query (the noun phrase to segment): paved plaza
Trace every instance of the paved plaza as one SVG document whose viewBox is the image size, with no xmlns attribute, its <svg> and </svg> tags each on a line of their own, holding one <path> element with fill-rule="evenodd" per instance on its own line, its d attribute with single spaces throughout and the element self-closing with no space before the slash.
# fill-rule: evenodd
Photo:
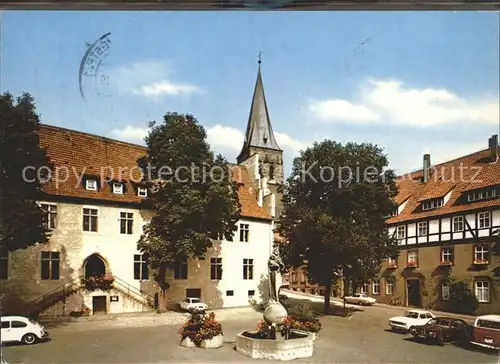
<svg viewBox="0 0 500 364">
<path fill-rule="evenodd" d="M 190 349 L 179 346 L 178 330 L 186 315 L 178 313 L 170 313 L 162 315 L 152 315 L 124 316 L 113 319 L 99 319 L 50 327 L 51 341 L 30 346 L 11 345 L 4 348 L 4 357 L 9 364 L 18 363 L 183 363 L 249 362 L 253 360 L 239 354 L 234 350 L 236 334 L 242 330 L 254 328 L 261 314 L 249 308 L 217 310 L 217 316 L 222 320 L 225 345 L 219 349 L 206 350 L 196 348 Z M 373 306 L 363 308 L 363 311 L 355 312 L 351 318 L 333 316 L 321 317 L 323 329 L 315 343 L 314 353 L 311 358 L 294 360 L 301 363 L 482 363 L 495 364 L 499 363 L 498 353 L 465 348 L 450 344 L 441 347 L 414 341 L 411 336 L 398 334 L 387 331 L 387 319 L 402 309 Z"/>
</svg>

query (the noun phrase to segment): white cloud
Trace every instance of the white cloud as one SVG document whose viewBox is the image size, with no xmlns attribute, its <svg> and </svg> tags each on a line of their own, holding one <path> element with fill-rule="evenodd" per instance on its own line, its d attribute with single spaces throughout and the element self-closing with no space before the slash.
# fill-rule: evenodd
<svg viewBox="0 0 500 364">
<path fill-rule="evenodd" d="M 238 129 L 217 124 L 206 128 L 207 134 L 207 140 L 214 152 L 222 154 L 229 162 L 234 162 L 242 147 L 244 140 L 244 133 Z M 284 152 L 285 165 L 290 166 L 294 157 L 298 155 L 300 150 L 306 148 L 309 144 L 296 140 L 287 134 L 275 132 L 275 136 L 280 147 Z M 144 144 L 144 138 L 147 136 L 149 129 L 128 125 L 122 128 L 116 128 L 110 131 L 110 137 L 120 140 L 138 144 Z"/>
<path fill-rule="evenodd" d="M 240 130 L 233 128 L 220 125 L 215 125 L 215 126 L 206 128 L 207 132 L 207 139 L 213 150 L 226 156 L 226 158 L 234 159 L 241 149 L 243 144 L 244 138 L 244 134 Z M 232 153 L 231 158 L 228 154 Z"/>
<path fill-rule="evenodd" d="M 166 63 L 155 61 L 143 61 L 120 67 L 113 69 L 110 76 L 112 82 L 123 92 L 132 93 L 153 99 L 163 95 L 177 96 L 204 92 L 201 88 L 193 84 L 189 83 L 173 81 L 172 70 Z"/>
<path fill-rule="evenodd" d="M 341 121 L 357 121 L 362 122 L 379 121 L 380 116 L 367 107 L 361 104 L 354 104 L 345 100 L 337 100 L 314 101 L 309 107 L 309 110 L 322 120 Z"/>
<path fill-rule="evenodd" d="M 172 83 L 165 81 L 160 82 L 149 85 L 141 86 L 139 90 L 134 90 L 134 93 L 141 94 L 145 96 L 156 96 L 164 94 L 169 95 L 189 94 L 195 92 L 199 91 L 199 88 L 196 86 L 188 84 L 178 84 Z"/>
<path fill-rule="evenodd" d="M 121 129 L 117 128 L 111 130 L 110 135 L 113 138 L 120 140 L 138 144 L 144 144 L 144 139 L 148 134 L 148 129 L 146 128 L 134 127 L 129 125 Z"/>
<path fill-rule="evenodd" d="M 395 80 L 369 80 L 361 88 L 361 95 L 358 101 L 350 101 L 342 99 L 316 100 L 309 105 L 309 109 L 319 120 L 329 122 L 345 121 L 362 122 L 380 122 L 416 126 L 428 126 L 446 124 L 452 124 L 460 122 L 471 122 L 489 124 L 497 124 L 500 117 L 500 106 L 498 97 L 484 97 L 475 99 L 462 97 L 446 89 L 430 88 L 417 89 L 406 86 L 403 82 Z"/>
</svg>

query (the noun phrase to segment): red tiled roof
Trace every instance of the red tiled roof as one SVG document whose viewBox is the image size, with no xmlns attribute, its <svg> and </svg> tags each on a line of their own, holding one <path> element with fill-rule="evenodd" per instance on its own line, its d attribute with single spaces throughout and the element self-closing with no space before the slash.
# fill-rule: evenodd
<svg viewBox="0 0 500 364">
<path fill-rule="evenodd" d="M 145 200 L 138 196 L 136 187 L 142 176 L 138 161 L 147 154 L 146 147 L 115 140 L 95 135 L 48 125 L 41 125 L 40 132 L 40 145 L 46 149 L 48 155 L 59 174 L 59 184 L 54 180 L 44 184 L 44 192 L 51 195 L 100 200 L 114 202 L 140 203 Z M 232 166 L 233 179 L 244 184 L 239 188 L 239 198 L 243 217 L 250 217 L 272 219 L 265 208 L 258 206 L 255 189 L 246 168 L 242 166 Z M 98 191 L 88 191 L 80 180 L 82 174 L 95 175 L 99 181 L 102 177 L 103 184 Z M 123 194 L 114 194 L 111 187 L 106 181 L 112 178 L 125 184 Z"/>
<path fill-rule="evenodd" d="M 395 200 L 398 205 L 409 198 L 408 202 L 401 214 L 387 219 L 388 225 L 404 221 L 476 209 L 500 206 L 500 198 L 471 202 L 462 198 L 464 192 L 474 189 L 492 186 L 500 184 L 500 161 L 493 163 L 489 162 L 490 150 L 489 149 L 433 166 L 428 182 L 422 182 L 423 171 L 421 170 L 398 177 L 397 182 L 399 192 Z M 421 211 L 421 201 L 444 196 L 451 191 L 450 198 L 443 207 L 425 211 Z"/>
</svg>

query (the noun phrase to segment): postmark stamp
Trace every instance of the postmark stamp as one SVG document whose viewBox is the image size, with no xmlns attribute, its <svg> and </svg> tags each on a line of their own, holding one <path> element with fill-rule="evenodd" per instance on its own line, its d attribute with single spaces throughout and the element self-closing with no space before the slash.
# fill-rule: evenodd
<svg viewBox="0 0 500 364">
<path fill-rule="evenodd" d="M 110 32 L 103 35 L 91 44 L 87 43 L 88 48 L 80 63 L 79 74 L 79 89 L 81 96 L 85 101 L 86 97 L 85 91 L 88 91 L 87 84 L 91 82 L 94 86 L 95 92 L 99 96 L 102 89 L 109 86 L 109 76 L 100 72 L 100 68 L 105 58 L 109 55 L 111 47 L 111 38 L 110 40 L 111 33 Z"/>
</svg>

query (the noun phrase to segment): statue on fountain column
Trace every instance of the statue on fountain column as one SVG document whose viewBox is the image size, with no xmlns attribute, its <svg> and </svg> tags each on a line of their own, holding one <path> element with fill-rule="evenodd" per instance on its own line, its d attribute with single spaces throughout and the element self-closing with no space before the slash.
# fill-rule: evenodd
<svg viewBox="0 0 500 364">
<path fill-rule="evenodd" d="M 271 255 L 268 261 L 269 279 L 270 296 L 270 300 L 279 301 L 279 290 L 282 285 L 282 274 L 285 268 L 284 264 L 280 256 L 278 245 L 275 244 Z"/>
<path fill-rule="evenodd" d="M 269 285 L 269 300 L 266 308 L 264 312 L 264 318 L 269 325 L 273 323 L 277 324 L 281 323 L 287 316 L 287 311 L 279 301 L 279 291 L 282 286 L 282 274 L 284 271 L 285 267 L 279 253 L 278 245 L 275 245 L 268 262 L 269 278 L 268 277 Z"/>
</svg>

